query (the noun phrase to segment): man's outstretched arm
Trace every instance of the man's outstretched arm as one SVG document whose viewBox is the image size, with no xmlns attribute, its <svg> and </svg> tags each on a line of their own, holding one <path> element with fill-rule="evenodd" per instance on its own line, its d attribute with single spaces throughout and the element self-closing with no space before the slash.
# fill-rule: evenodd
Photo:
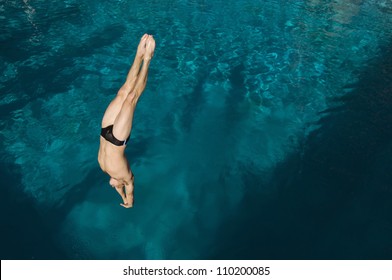
<svg viewBox="0 0 392 280">
<path fill-rule="evenodd" d="M 131 171 L 130 173 L 132 177 L 127 178 L 127 180 L 125 180 L 125 190 L 126 202 L 119 204 L 125 208 L 129 208 L 133 207 L 134 199 L 134 177 Z"/>
</svg>

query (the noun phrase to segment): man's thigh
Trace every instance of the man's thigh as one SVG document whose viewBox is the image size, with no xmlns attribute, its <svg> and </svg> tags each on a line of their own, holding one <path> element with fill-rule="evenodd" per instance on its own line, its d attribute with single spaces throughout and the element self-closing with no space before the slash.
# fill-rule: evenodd
<svg viewBox="0 0 392 280">
<path fill-rule="evenodd" d="M 106 127 L 114 124 L 115 120 L 120 112 L 124 101 L 126 98 L 126 94 L 120 90 L 119 92 L 109 105 L 106 110 L 102 120 L 102 127 Z"/>
<path fill-rule="evenodd" d="M 130 134 L 132 127 L 133 117 L 136 104 L 134 104 L 125 100 L 122 105 L 121 109 L 117 116 L 117 117 L 114 122 L 113 130 L 113 134 L 117 139 L 121 140 L 125 140 Z"/>
</svg>

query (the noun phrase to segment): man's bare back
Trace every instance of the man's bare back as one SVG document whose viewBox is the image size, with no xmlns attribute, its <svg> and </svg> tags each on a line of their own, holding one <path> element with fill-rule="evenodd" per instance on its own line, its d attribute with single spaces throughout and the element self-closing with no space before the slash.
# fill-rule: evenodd
<svg viewBox="0 0 392 280">
<path fill-rule="evenodd" d="M 100 146 L 98 156 L 98 161 L 102 170 L 108 174 L 111 178 L 109 184 L 116 189 L 122 198 L 123 202 L 121 206 L 128 208 L 133 206 L 134 177 L 129 164 L 125 156 L 125 148 L 130 136 L 134 111 L 138 100 L 146 86 L 149 65 L 155 49 L 155 39 L 150 35 L 145 34 L 141 39 L 138 47 L 134 62 L 127 76 L 126 81 L 108 107 L 105 112 L 102 122 L 101 128 Z"/>
</svg>

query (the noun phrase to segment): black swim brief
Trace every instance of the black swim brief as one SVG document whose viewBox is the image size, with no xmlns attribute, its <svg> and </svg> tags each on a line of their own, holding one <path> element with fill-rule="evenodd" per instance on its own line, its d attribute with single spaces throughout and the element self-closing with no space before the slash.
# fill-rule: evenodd
<svg viewBox="0 0 392 280">
<path fill-rule="evenodd" d="M 113 134 L 113 125 L 110 125 L 106 127 L 101 129 L 101 133 L 100 135 L 105 139 L 111 143 L 117 146 L 121 146 L 126 145 L 130 137 L 130 136 L 125 140 L 121 141 L 116 138 Z"/>
</svg>

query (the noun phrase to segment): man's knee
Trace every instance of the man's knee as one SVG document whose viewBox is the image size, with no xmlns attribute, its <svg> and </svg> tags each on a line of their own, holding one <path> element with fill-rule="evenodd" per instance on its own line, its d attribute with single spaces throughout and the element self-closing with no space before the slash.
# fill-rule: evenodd
<svg viewBox="0 0 392 280">
<path fill-rule="evenodd" d="M 131 92 L 130 92 L 125 100 L 125 102 L 128 106 L 135 107 L 138 100 L 138 98 L 137 94 L 133 91 Z"/>
<path fill-rule="evenodd" d="M 130 90 L 126 85 L 123 85 L 118 91 L 117 95 L 123 98 L 124 99 L 126 98 Z"/>
</svg>

